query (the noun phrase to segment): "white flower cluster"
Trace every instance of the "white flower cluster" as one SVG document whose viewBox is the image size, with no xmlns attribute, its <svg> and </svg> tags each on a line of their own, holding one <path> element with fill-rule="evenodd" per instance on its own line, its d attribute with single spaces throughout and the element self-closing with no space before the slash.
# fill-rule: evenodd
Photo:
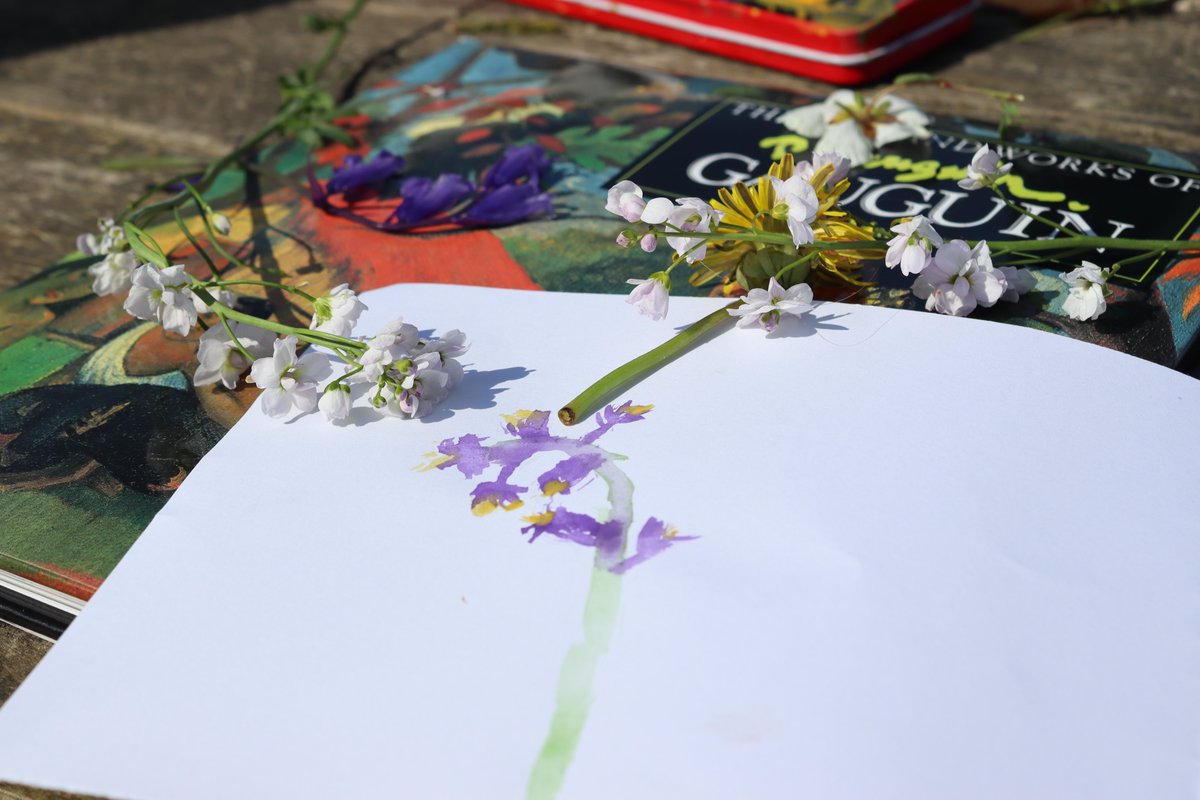
<svg viewBox="0 0 1200 800">
<path fill-rule="evenodd" d="M 917 275 L 912 287 L 914 295 L 926 301 L 926 310 L 957 316 L 966 316 L 979 307 L 989 307 L 1002 300 L 1015 302 L 1035 285 L 1036 279 L 1028 271 L 1009 266 L 994 266 L 987 241 L 980 241 L 973 248 L 961 239 L 944 242 L 927 218 L 919 215 L 890 229 L 896 235 L 889 242 L 884 264 L 892 268 L 899 267 L 903 275 Z"/>
<path fill-rule="evenodd" d="M 330 420 L 346 419 L 354 403 L 350 384 L 370 384 L 365 394 L 373 407 L 392 417 L 415 418 L 427 414 L 463 379 L 463 367 L 457 360 L 469 347 L 464 333 L 454 329 L 441 338 L 421 338 L 416 327 L 397 319 L 372 338 L 349 338 L 365 306 L 348 284 L 341 284 L 314 300 L 314 313 L 309 327 L 313 331 L 344 339 L 345 371 L 330 381 L 335 366 L 329 355 L 313 349 L 297 355 L 298 336 L 280 337 L 249 322 L 223 320 L 210 326 L 200 337 L 194 386 L 218 384 L 233 390 L 248 369 L 249 380 L 264 391 L 260 402 L 265 413 L 275 418 L 318 409 Z M 186 337 L 197 324 L 199 315 L 213 311 L 197 292 L 202 288 L 223 305 L 232 307 L 236 297 L 218 286 L 197 283 L 180 263 L 163 267 L 149 263 L 138 264 L 133 253 L 125 250 L 112 253 L 128 256 L 132 263 L 125 285 L 130 287 L 123 308 L 136 318 L 157 321 L 167 330 Z M 100 295 L 114 294 L 107 272 L 102 286 L 99 275 L 93 289 Z M 105 247 L 117 247 L 115 238 L 101 241 Z M 87 244 L 94 248 L 102 246 L 89 234 Z"/>
<path fill-rule="evenodd" d="M 690 263 L 702 260 L 707 252 L 706 238 L 686 235 L 690 233 L 708 233 L 713 231 L 719 223 L 722 215 L 704 200 L 692 197 L 681 198 L 673 202 L 666 198 L 644 199 L 642 189 L 631 181 L 624 180 L 613 186 L 608 193 L 605 209 L 635 225 L 618 236 L 617 244 L 628 248 L 636 237 L 644 251 L 652 252 L 657 248 L 657 233 L 665 233 L 668 244 L 674 249 L 678 257 Z"/>
<path fill-rule="evenodd" d="M 76 241 L 77 248 L 87 256 L 104 256 L 100 261 L 89 266 L 88 271 L 93 277 L 92 292 L 102 296 L 120 293 L 129 287 L 132 275 L 137 265 L 137 258 L 127 246 L 123 229 L 115 224 L 113 218 L 103 218 L 98 221 L 99 236 L 93 233 L 81 234 Z"/>
</svg>

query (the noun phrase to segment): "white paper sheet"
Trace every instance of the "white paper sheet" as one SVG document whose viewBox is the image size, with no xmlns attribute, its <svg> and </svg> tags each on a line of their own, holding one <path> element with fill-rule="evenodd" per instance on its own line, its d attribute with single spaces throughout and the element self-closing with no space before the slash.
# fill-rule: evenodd
<svg viewBox="0 0 1200 800">
<path fill-rule="evenodd" d="M 441 441 L 471 434 L 509 440 L 501 413 L 556 408 L 600 373 L 666 338 L 672 327 L 642 320 L 617 297 L 530 293 L 442 286 L 398 286 L 369 294 L 364 332 L 399 314 L 424 327 L 465 328 L 474 341 L 467 380 L 445 409 L 427 421 L 331 426 L 315 415 L 283 424 L 252 410 L 198 466 L 59 643 L 0 713 L 0 779 L 126 798 L 471 798 L 558 794 L 567 798 L 1061 798 L 1194 798 L 1200 781 L 1200 503 L 1194 462 L 1200 453 L 1200 382 L 1092 345 L 1001 324 L 855 306 L 821 306 L 816 324 L 787 326 L 784 337 L 732 331 L 664 369 L 626 395 L 655 409 L 598 440 L 633 483 L 634 532 L 652 516 L 691 536 L 616 578 L 593 570 L 594 549 L 545 535 L 530 544 L 521 521 L 552 501 L 577 513 L 600 514 L 606 502 L 599 483 L 480 518 L 470 511 L 472 480 L 452 468 L 416 471 Z M 669 324 L 681 325 L 716 307 L 715 300 L 674 300 Z M 583 724 L 542 753 L 555 714 Z M 525 486 L 557 460 L 549 456 L 515 474 Z M 553 421 L 551 433 L 581 435 L 592 422 L 567 429 Z M 614 619 L 611 641 L 604 643 L 604 614 Z"/>
</svg>

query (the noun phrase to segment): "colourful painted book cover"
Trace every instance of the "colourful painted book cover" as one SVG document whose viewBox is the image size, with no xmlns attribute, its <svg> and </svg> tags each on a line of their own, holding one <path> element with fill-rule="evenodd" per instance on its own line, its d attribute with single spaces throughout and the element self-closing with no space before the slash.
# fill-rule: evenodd
<svg viewBox="0 0 1200 800">
<path fill-rule="evenodd" d="M 813 145 L 775 120 L 784 109 L 813 100 L 763 89 L 500 48 L 465 39 L 361 95 L 357 115 L 344 121 L 357 146 L 334 145 L 313 153 L 300 144 L 279 145 L 260 154 L 252 168 L 226 171 L 207 193 L 208 200 L 231 218 L 235 256 L 256 268 L 300 277 L 314 293 L 349 280 L 360 291 L 406 282 L 451 283 L 533 290 L 625 293 L 625 279 L 656 271 L 662 258 L 613 245 L 613 217 L 604 211 L 606 186 L 627 177 L 662 195 L 711 197 L 724 185 L 758 174 L 783 153 L 803 157 Z M 197 343 L 125 314 L 120 296 L 94 296 L 86 260 L 76 255 L 0 297 L 0 565 L 0 611 L 10 618 L 40 607 L 48 619 L 16 621 L 53 636 L 93 592 L 192 469 L 254 401 L 255 390 L 192 385 Z M 1009 187 L 1029 208 L 1061 225 L 1104 235 L 1184 239 L 1196 236 L 1200 183 L 1195 161 L 1159 150 L 1024 132 L 1002 139 L 988 126 L 942 117 L 928 140 L 891 145 L 853 175 L 846 206 L 865 219 L 882 223 L 920 212 L 961 238 L 1055 236 L 1055 232 L 956 185 L 979 142 L 990 142 L 1020 167 L 1023 182 Z M 454 224 L 410 235 L 381 232 L 320 210 L 311 203 L 306 168 L 324 180 L 349 156 L 369 158 L 383 150 L 405 156 L 406 174 L 434 178 L 446 172 L 474 178 L 509 145 L 538 144 L 554 159 L 544 187 L 554 195 L 554 217 L 485 230 Z M 1064 264 L 1035 263 L 1036 288 L 1019 302 L 985 310 L 981 317 L 1084 339 L 1171 366 L 1186 366 L 1200 330 L 1200 258 L 1186 254 L 1141 262 L 1121 270 L 1111 311 L 1097 324 L 1077 324 L 1062 314 Z M 922 308 L 905 281 L 888 272 L 852 295 L 825 298 L 900 308 Z M 192 269 L 205 269 L 179 230 L 167 225 L 151 232 Z M 296 314 L 273 289 L 250 300 L 252 313 Z M 684 285 L 676 291 L 701 295 L 715 288 Z M 1097 253 L 1092 260 L 1111 264 L 1112 254 Z"/>
</svg>

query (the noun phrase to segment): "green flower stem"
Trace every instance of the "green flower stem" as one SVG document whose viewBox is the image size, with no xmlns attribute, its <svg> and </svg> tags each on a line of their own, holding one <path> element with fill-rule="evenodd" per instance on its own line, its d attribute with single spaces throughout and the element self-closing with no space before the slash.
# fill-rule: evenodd
<svg viewBox="0 0 1200 800">
<path fill-rule="evenodd" d="M 1168 240 L 1124 239 L 1107 237 L 1075 235 L 1068 241 L 1052 239 L 1041 240 L 988 242 L 993 253 L 1030 252 L 1059 249 L 1076 248 L 1104 248 L 1150 252 L 1167 251 L 1200 251 L 1200 242 L 1188 240 Z"/>
<path fill-rule="evenodd" d="M 174 217 L 178 226 L 194 249 L 201 255 L 208 265 L 213 276 L 219 280 L 221 274 L 215 263 L 193 235 L 183 219 L 177 206 L 173 211 Z"/>
<path fill-rule="evenodd" d="M 1081 236 L 1080 232 L 1070 230 L 1064 226 L 1032 212 L 1025 208 L 1011 201 L 1000 190 L 994 183 L 991 188 L 997 196 L 1006 206 L 1022 215 L 1026 216 L 1053 228 L 1071 237 Z"/>
<path fill-rule="evenodd" d="M 219 317 L 245 323 L 261 329 L 277 333 L 286 336 L 291 335 L 302 341 L 336 350 L 360 355 L 367 350 L 365 343 L 308 329 L 295 327 L 253 316 L 236 310 L 216 300 L 202 285 L 194 284 L 192 290 Z"/>
<path fill-rule="evenodd" d="M 806 264 L 814 258 L 818 253 L 814 251 L 780 268 L 775 275 L 776 280 L 780 280 L 783 275 L 798 267 Z M 802 282 L 807 279 L 808 273 L 807 270 L 797 281 Z"/>
<path fill-rule="evenodd" d="M 327 392 L 334 388 L 338 385 L 347 381 L 347 379 L 354 375 L 363 371 L 364 366 L 358 363 L 354 368 L 346 372 L 327 385 L 323 391 Z"/>
<path fill-rule="evenodd" d="M 559 418 L 565 425 L 572 425 L 589 415 L 614 396 L 702 342 L 708 335 L 733 322 L 733 317 L 728 311 L 742 304 L 740 299 L 704 317 L 661 345 L 617 368 L 597 381 L 560 409 L 558 413 Z"/>
<path fill-rule="evenodd" d="M 214 249 L 231 264 L 253 271 L 257 271 L 254 267 L 232 255 L 221 243 L 217 233 L 212 226 L 210 216 L 212 209 L 196 190 L 189 184 L 186 188 L 190 193 L 197 207 L 198 212 Z"/>
<path fill-rule="evenodd" d="M 255 360 L 254 356 L 243 346 L 239 339 L 235 334 L 227 318 L 223 315 L 219 315 L 222 324 L 235 347 L 246 360 L 248 364 L 252 364 Z"/>
<path fill-rule="evenodd" d="M 367 0 L 355 0 L 354 4 L 338 19 L 334 27 L 334 31 L 326 45 L 325 49 L 313 67 L 312 78 L 314 83 L 320 79 L 328 67 L 341 45 L 350 24 L 358 15 L 366 4 Z"/>
<path fill-rule="evenodd" d="M 210 285 L 215 285 L 223 287 L 238 285 L 252 285 L 276 288 L 302 297 L 311 303 L 315 303 L 318 298 L 296 287 L 276 282 L 257 280 L 248 280 L 223 280 L 206 282 Z"/>
<path fill-rule="evenodd" d="M 209 166 L 194 186 L 200 191 L 207 189 L 218 175 L 244 155 L 254 150 L 268 138 L 279 130 L 289 118 L 291 109 L 285 108 L 251 137 Z M 188 200 L 191 195 L 186 188 L 167 199 L 128 213 L 126 218 L 141 225 L 148 225 L 160 214 L 175 208 Z M 187 188 L 193 188 L 193 184 L 187 183 Z"/>
</svg>

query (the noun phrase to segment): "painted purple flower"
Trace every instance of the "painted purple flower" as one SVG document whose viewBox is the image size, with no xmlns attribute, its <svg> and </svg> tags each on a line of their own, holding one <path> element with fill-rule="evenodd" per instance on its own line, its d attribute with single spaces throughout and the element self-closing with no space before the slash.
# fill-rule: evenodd
<svg viewBox="0 0 1200 800">
<path fill-rule="evenodd" d="M 493 190 L 505 185 L 529 183 L 536 187 L 540 182 L 541 175 L 551 162 L 549 155 L 538 144 L 530 144 L 519 146 L 513 146 L 506 149 L 497 161 L 485 172 L 482 183 L 486 190 Z"/>
<path fill-rule="evenodd" d="M 560 508 L 549 510 L 526 519 L 531 524 L 521 529 L 521 533 L 530 533 L 530 543 L 534 541 L 541 535 L 547 533 L 559 538 L 585 546 L 597 548 L 605 562 L 610 562 L 619 557 L 622 530 L 619 521 L 600 522 L 590 515 L 573 512 Z"/>
<path fill-rule="evenodd" d="M 400 194 L 403 200 L 388 220 L 412 226 L 427 223 L 436 217 L 447 212 L 474 193 L 475 187 L 467 180 L 461 176 L 453 174 L 443 174 L 434 180 L 424 177 L 413 177 L 405 179 L 400 186 Z"/>
<path fill-rule="evenodd" d="M 680 536 L 676 530 L 656 518 L 651 517 L 644 524 L 638 536 L 636 546 L 636 552 L 610 568 L 613 573 L 621 574 L 666 550 L 677 542 L 693 540 L 699 537 L 691 536 Z"/>
<path fill-rule="evenodd" d="M 489 449 L 482 444 L 487 438 L 468 434 L 456 439 L 446 439 L 438 445 L 437 452 L 447 458 L 436 463 L 438 469 L 456 468 L 467 478 L 472 478 L 482 474 L 490 464 Z"/>
<path fill-rule="evenodd" d="M 520 529 L 534 541 L 544 534 L 596 549 L 595 566 L 620 574 L 680 542 L 696 538 L 692 536 L 679 536 L 675 529 L 652 517 L 642 527 L 632 554 L 627 553 L 633 522 L 633 484 L 617 465 L 619 457 L 597 446 L 594 441 L 616 425 L 639 421 L 653 406 L 628 404 L 607 407 L 595 416 L 596 429 L 578 438 L 551 434 L 549 411 L 522 411 L 504 416 L 507 432 L 516 438 L 485 444 L 485 438 L 473 435 L 444 440 L 425 469 L 456 469 L 470 479 L 496 468 L 493 479 L 480 482 L 471 492 L 471 510 L 480 517 L 499 508 L 508 511 L 522 507 L 527 487 L 513 483 L 515 473 L 543 455 L 557 453 L 562 456 L 536 479 L 544 497 L 567 496 L 590 480 L 601 479 L 607 486 L 608 510 L 597 517 L 552 505 L 524 519 L 529 524 Z"/>
<path fill-rule="evenodd" d="M 468 227 L 508 225 L 535 218 L 553 216 L 553 199 L 550 194 L 541 192 L 536 184 L 532 183 L 506 184 L 480 194 L 472 204 L 453 218 L 455 222 Z"/>
<path fill-rule="evenodd" d="M 346 156 L 341 167 L 336 169 L 333 176 L 326 182 L 325 191 L 329 194 L 347 194 L 355 190 L 382 183 L 402 171 L 405 164 L 403 157 L 394 155 L 386 150 L 382 150 L 366 163 L 360 156 L 354 155 Z"/>
<path fill-rule="evenodd" d="M 618 407 L 607 406 L 595 415 L 596 429 L 582 437 L 581 441 L 590 444 L 617 425 L 643 420 L 644 415 L 653 409 L 653 405 L 634 405 L 629 401 Z"/>
<path fill-rule="evenodd" d="M 572 487 L 581 483 L 604 463 L 604 454 L 597 452 L 587 452 L 563 459 L 538 477 L 538 485 L 544 495 L 551 496 L 558 494 L 570 494 Z"/>
<path fill-rule="evenodd" d="M 550 418 L 550 411 L 519 411 L 514 414 L 504 416 L 507 431 L 525 440 L 546 440 L 550 436 L 548 427 Z"/>
<path fill-rule="evenodd" d="M 471 508 L 473 513 L 478 516 L 483 516 L 499 508 L 506 510 L 513 510 L 519 508 L 523 505 L 520 495 L 529 488 L 507 483 L 503 480 L 479 483 L 472 492 Z"/>
</svg>

